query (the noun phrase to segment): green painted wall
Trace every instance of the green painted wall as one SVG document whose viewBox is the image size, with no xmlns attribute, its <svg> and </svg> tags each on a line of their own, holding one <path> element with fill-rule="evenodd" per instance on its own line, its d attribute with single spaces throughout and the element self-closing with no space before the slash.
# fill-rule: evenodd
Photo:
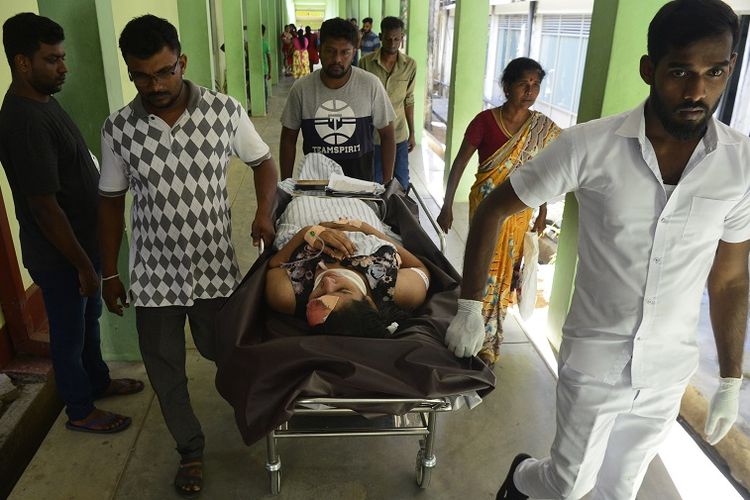
<svg viewBox="0 0 750 500">
<path fill-rule="evenodd" d="M 262 19 L 262 6 L 260 0 L 246 0 L 245 6 L 246 12 L 248 47 L 249 76 L 250 94 L 251 98 L 250 109 L 252 116 L 262 116 L 266 115 L 264 82 L 263 61 L 261 29 Z"/>
<path fill-rule="evenodd" d="M 348 18 L 349 8 L 349 2 L 346 0 L 339 0 L 338 3 L 338 17 L 344 18 Z"/>
<path fill-rule="evenodd" d="M 21 253 L 20 242 L 18 238 L 19 228 L 10 188 L 3 168 L 0 168 L 0 191 L 3 199 L 18 262 L 24 287 L 27 288 L 33 284 L 33 281 L 24 267 L 21 262 Z M 38 13 L 38 6 L 36 0 L 16 0 L 12 2 L 0 1 L 0 24 L 4 23 L 7 19 L 21 12 L 33 12 Z M 3 89 L 3 94 L 10 84 L 12 79 L 10 69 L 3 51 L 0 66 L 0 89 Z M 0 309 L 0 328 L 5 324 L 5 319 Z"/>
<path fill-rule="evenodd" d="M 391 16 L 400 17 L 401 12 L 400 11 L 400 0 L 383 0 L 383 14 L 382 12 L 383 17 Z"/>
<path fill-rule="evenodd" d="M 639 59 L 646 51 L 646 40 L 648 25 L 656 12 L 667 1 L 661 0 L 597 0 L 594 4 L 585 70 L 582 85 L 581 95 L 585 97 L 579 106 L 578 123 L 622 112 L 634 107 L 648 96 L 648 88 L 641 79 L 639 73 Z M 550 342 L 559 347 L 562 328 L 572 297 L 577 260 L 578 208 L 574 195 L 567 195 L 558 249 L 549 310 Z"/>
<path fill-rule="evenodd" d="M 373 22 L 372 31 L 376 34 L 380 32 L 380 23 L 383 17 L 382 13 L 383 9 L 382 0 L 371 0 L 369 7 L 369 16 L 373 18 Z"/>
<path fill-rule="evenodd" d="M 483 77 L 485 72 L 486 58 L 476 56 L 485 54 L 488 40 L 488 32 L 489 0 L 476 0 L 470 4 L 463 2 L 457 2 L 454 26 L 453 47 L 445 157 L 447 167 L 451 165 L 460 147 L 466 128 L 475 115 L 483 110 Z M 475 179 L 471 174 L 462 176 L 455 198 L 458 202 L 468 201 L 469 190 Z M 467 170 L 467 174 L 472 173 L 476 170 L 476 162 L 473 158 Z M 446 167 L 444 175 L 446 182 L 450 169 Z"/>
<path fill-rule="evenodd" d="M 182 51 L 188 59 L 186 78 L 201 86 L 213 89 L 215 80 L 213 54 L 212 50 L 209 5 L 208 0 L 177 0 L 180 24 L 179 28 Z"/>
<path fill-rule="evenodd" d="M 358 0 L 358 11 L 356 16 L 358 24 L 360 28 L 362 24 L 362 19 L 370 15 L 370 0 Z"/>
<path fill-rule="evenodd" d="M 68 0 L 64 3 L 57 0 L 38 0 L 40 14 L 48 17 L 59 23 L 65 31 L 66 39 L 64 43 L 66 54 L 66 61 L 69 71 L 63 90 L 55 96 L 80 129 L 90 150 L 100 158 L 100 131 L 102 123 L 109 114 L 109 110 L 106 89 L 101 83 L 104 79 L 104 72 L 97 20 L 95 0 Z"/>
</svg>

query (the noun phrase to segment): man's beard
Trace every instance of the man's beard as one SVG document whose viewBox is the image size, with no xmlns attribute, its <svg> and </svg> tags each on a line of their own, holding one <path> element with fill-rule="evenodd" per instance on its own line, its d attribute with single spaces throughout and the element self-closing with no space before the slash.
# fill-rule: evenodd
<svg viewBox="0 0 750 500">
<path fill-rule="evenodd" d="M 703 101 L 686 102 L 672 110 L 668 109 L 652 85 L 650 92 L 649 103 L 664 128 L 671 136 L 680 141 L 686 141 L 698 139 L 704 135 L 706 131 L 708 122 L 718 106 L 719 100 L 711 110 Z M 686 122 L 679 122 L 674 119 L 674 114 L 684 109 L 693 109 L 700 108 L 704 110 L 704 118 L 694 123 Z"/>
<path fill-rule="evenodd" d="M 57 81 L 53 83 L 36 81 L 30 81 L 32 88 L 41 94 L 46 95 L 52 95 L 57 93 L 61 91 L 64 83 L 64 79 L 63 81 Z"/>
<path fill-rule="evenodd" d="M 146 95 L 146 99 L 149 104 L 155 108 L 163 109 L 167 109 L 171 107 L 176 102 L 179 97 L 179 94 L 175 96 L 168 92 L 157 92 Z M 170 99 L 160 102 L 157 101 L 157 99 L 163 96 L 166 97 L 170 97 Z"/>
<path fill-rule="evenodd" d="M 351 65 L 346 67 L 339 65 L 328 65 L 323 67 L 323 70 L 327 76 L 334 79 L 338 79 L 342 78 L 348 74 L 351 69 Z M 336 72 L 330 71 L 334 68 L 343 68 L 343 71 L 334 71 Z"/>
</svg>

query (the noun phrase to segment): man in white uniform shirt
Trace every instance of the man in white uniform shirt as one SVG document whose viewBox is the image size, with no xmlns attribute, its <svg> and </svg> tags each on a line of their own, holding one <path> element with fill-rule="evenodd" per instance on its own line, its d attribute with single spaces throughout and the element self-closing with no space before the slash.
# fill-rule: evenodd
<svg viewBox="0 0 750 500">
<path fill-rule="evenodd" d="M 175 26 L 150 14 L 129 21 L 118 40 L 129 75 L 139 93 L 132 102 L 106 119 L 102 131 L 102 171 L 99 186 L 99 234 L 102 257 L 102 295 L 109 311 L 120 315 L 128 300 L 136 306 L 136 323 L 144 365 L 181 458 L 174 484 L 181 495 L 196 495 L 202 487 L 204 435 L 190 404 L 185 367 L 185 323 L 187 317 L 196 347 L 204 358 L 215 360 L 215 317 L 220 306 L 242 280 L 231 240 L 231 222 L 226 182 L 230 156 L 237 156 L 253 170 L 258 206 L 251 230 L 254 243 L 273 241 L 273 203 L 278 175 L 268 147 L 260 138 L 242 106 L 234 99 L 182 79 L 188 59 L 182 54 Z M 124 194 L 130 189 L 133 198 L 128 298 L 117 271 L 117 257 L 123 231 Z"/>
<path fill-rule="evenodd" d="M 578 266 L 573 300 L 563 330 L 557 391 L 557 430 L 549 458 L 538 460 L 521 453 L 514 459 L 497 498 L 580 498 L 593 489 L 592 499 L 634 499 L 647 468 L 678 414 L 681 397 L 698 362 L 696 328 L 703 290 L 707 284 L 720 368 L 720 387 L 711 402 L 706 428 L 707 440 L 713 445 L 725 436 L 737 416 L 748 302 L 748 258 L 750 247 L 750 139 L 712 118 L 735 64 L 738 18 L 721 0 L 676 0 L 665 5 L 650 22 L 647 55 L 641 58 L 640 75 L 650 87 L 649 99 L 631 111 L 573 127 L 484 199 L 472 222 L 467 244 L 459 312 L 447 330 L 446 342 L 457 356 L 472 356 L 481 348 L 484 330 L 481 312 L 481 299 L 494 238 L 504 218 L 526 207 L 535 207 L 563 193 L 574 192 L 579 205 Z"/>
</svg>

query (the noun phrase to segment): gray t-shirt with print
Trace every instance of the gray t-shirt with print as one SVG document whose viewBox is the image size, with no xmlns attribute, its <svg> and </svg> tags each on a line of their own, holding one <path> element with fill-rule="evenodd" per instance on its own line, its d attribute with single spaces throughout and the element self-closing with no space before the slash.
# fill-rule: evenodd
<svg viewBox="0 0 750 500">
<path fill-rule="evenodd" d="M 374 129 L 382 129 L 395 119 L 395 113 L 385 90 L 378 77 L 356 67 L 352 67 L 350 80 L 342 88 L 330 89 L 321 82 L 320 69 L 297 81 L 292 87 L 281 118 L 282 125 L 288 129 L 303 131 L 303 153 L 321 153 L 340 164 L 346 175 L 367 180 L 373 180 L 373 141 Z"/>
</svg>

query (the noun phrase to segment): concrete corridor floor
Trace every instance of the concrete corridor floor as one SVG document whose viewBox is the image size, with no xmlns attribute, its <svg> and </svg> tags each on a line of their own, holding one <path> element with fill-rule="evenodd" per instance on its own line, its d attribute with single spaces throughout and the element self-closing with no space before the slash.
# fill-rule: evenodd
<svg viewBox="0 0 750 500">
<path fill-rule="evenodd" d="M 478 408 L 442 414 L 437 423 L 436 464 L 429 489 L 420 491 L 415 482 L 415 460 L 418 447 L 417 437 L 342 438 L 282 440 L 278 446 L 283 466 L 281 499 L 320 500 L 391 500 L 415 498 L 440 500 L 492 500 L 514 454 L 523 451 L 539 457 L 546 455 L 553 438 L 555 396 L 553 376 L 517 323 L 509 316 L 501 360 L 496 366 L 497 387 Z M 103 401 L 100 407 L 133 416 L 133 426 L 122 433 L 106 436 L 75 433 L 64 429 L 65 417 L 62 413 L 9 498 L 15 500 L 98 499 L 161 499 L 179 498 L 171 486 L 178 459 L 153 392 L 147 382 L 146 390 L 136 395 Z M 192 348 L 188 351 L 187 368 L 192 403 L 206 435 L 204 499 L 216 500 L 271 498 L 265 464 L 265 441 L 245 447 L 236 428 L 231 407 L 214 390 L 215 367 Z M 228 187 L 232 208 L 235 245 L 242 269 L 247 270 L 258 253 L 250 244 L 250 225 L 256 204 L 251 173 L 239 162 L 231 164 Z M 252 118 L 257 129 L 278 159 L 279 118 L 290 83 L 289 79 L 274 89 L 269 117 Z M 642 500 L 670 500 L 680 498 L 658 459 L 653 462 L 638 498 Z M 448 236 L 448 256 L 459 269 L 468 225 L 465 205 L 456 208 L 456 229 Z M 431 172 L 427 153 L 417 150 L 411 154 L 413 183 L 424 196 Z M 113 376 L 129 376 L 147 380 L 141 363 L 112 363 Z M 431 212 L 437 213 L 438 203 L 428 198 Z"/>
</svg>

